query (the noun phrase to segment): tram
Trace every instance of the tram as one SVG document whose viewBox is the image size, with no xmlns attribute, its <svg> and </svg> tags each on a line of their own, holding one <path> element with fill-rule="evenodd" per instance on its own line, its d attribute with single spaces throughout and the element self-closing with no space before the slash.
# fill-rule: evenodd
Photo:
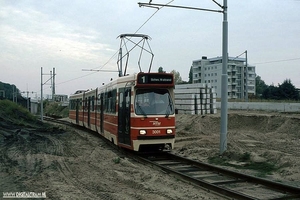
<svg viewBox="0 0 300 200">
<path fill-rule="evenodd" d="M 174 88 L 174 79 L 173 74 L 163 73 L 140 73 L 127 76 L 121 77 L 104 86 L 92 90 L 84 91 L 79 91 L 70 96 L 70 109 L 69 117 L 72 123 L 82 126 L 95 131 L 118 146 L 136 151 L 141 151 L 170 150 L 174 148 L 175 136 Z"/>
<path fill-rule="evenodd" d="M 107 84 L 92 90 L 78 91 L 74 94 L 70 96 L 69 117 L 72 123 L 82 126 L 97 132 L 117 146 L 135 151 L 168 151 L 174 149 L 175 135 L 174 85 L 174 76 L 170 73 L 158 73 L 150 72 L 153 56 L 150 46 L 148 51 L 144 45 L 150 37 L 142 34 L 120 34 L 121 42 L 118 64 L 119 70 L 119 77 Z M 129 53 L 133 48 L 127 48 L 128 41 L 132 42 L 134 38 L 140 38 L 140 41 L 134 43 L 134 47 L 140 47 L 141 49 L 138 63 L 140 72 L 129 75 L 126 72 L 128 63 Z M 148 72 L 142 72 L 141 65 L 140 67 L 142 51 L 150 52 L 151 58 Z M 122 68 L 122 59 L 126 60 L 124 74 Z M 125 45 L 125 50 L 131 49 L 122 56 L 122 49 Z M 127 43 L 123 40 L 127 39 Z"/>
</svg>

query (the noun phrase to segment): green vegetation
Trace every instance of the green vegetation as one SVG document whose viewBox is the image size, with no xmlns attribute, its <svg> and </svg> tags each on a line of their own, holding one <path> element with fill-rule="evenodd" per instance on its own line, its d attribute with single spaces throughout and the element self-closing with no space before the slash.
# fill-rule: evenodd
<svg viewBox="0 0 300 200">
<path fill-rule="evenodd" d="M 19 105 L 8 100 L 0 100 L 0 119 L 3 121 L 9 121 L 16 124 L 21 125 L 27 125 L 38 122 L 37 118 L 33 115 L 25 108 Z"/>
<path fill-rule="evenodd" d="M 273 84 L 268 86 L 265 83 L 261 78 L 260 76 L 256 76 L 256 96 L 252 98 L 259 98 L 269 100 L 291 100 L 298 101 L 300 100 L 300 96 L 299 91 L 292 83 L 290 79 L 288 79 L 284 80 L 282 84 L 278 84 L 278 87 Z"/>
<path fill-rule="evenodd" d="M 113 159 L 113 161 L 115 164 L 119 164 L 121 161 L 120 157 L 117 157 Z"/>
<path fill-rule="evenodd" d="M 218 156 L 210 157 L 208 160 L 210 164 L 218 165 L 227 166 L 233 167 L 237 169 L 246 169 L 253 170 L 257 172 L 257 176 L 262 177 L 264 177 L 279 169 L 280 168 L 276 167 L 274 163 L 266 162 L 253 162 L 251 159 L 251 154 L 247 152 L 243 154 L 237 154 L 233 153 L 229 154 L 228 152 L 223 156 Z"/>
<path fill-rule="evenodd" d="M 274 85 L 267 86 L 264 82 L 258 75 L 256 78 L 256 91 L 257 95 L 260 95 L 263 99 L 282 100 L 300 100 L 300 97 L 299 92 L 296 88 L 292 83 L 290 79 L 288 79 L 284 80 L 282 84 L 278 84 L 278 86 L 274 86 Z"/>
<path fill-rule="evenodd" d="M 19 98 L 21 95 L 19 90 L 15 85 L 7 84 L 9 83 L 4 83 L 0 81 L 0 99 L 13 99 L 13 95 L 14 95 L 13 93 L 17 94 Z"/>
<path fill-rule="evenodd" d="M 46 100 L 44 105 L 45 107 L 45 115 L 54 117 L 63 118 L 68 117 L 69 113 L 69 109 L 68 106 L 61 106 L 61 104 L 57 102 L 51 102 L 47 100 Z"/>
</svg>

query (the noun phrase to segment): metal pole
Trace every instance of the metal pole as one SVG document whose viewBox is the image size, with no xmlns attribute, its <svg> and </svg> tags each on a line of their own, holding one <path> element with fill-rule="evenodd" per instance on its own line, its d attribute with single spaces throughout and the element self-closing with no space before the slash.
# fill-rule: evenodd
<svg viewBox="0 0 300 200">
<path fill-rule="evenodd" d="M 41 120 L 43 123 L 43 69 L 41 66 Z"/>
<path fill-rule="evenodd" d="M 222 57 L 222 82 L 221 89 L 222 87 L 221 96 L 221 122 L 220 143 L 220 155 L 222 155 L 227 149 L 227 121 L 228 121 L 227 117 L 227 112 L 228 92 L 228 76 L 227 72 L 228 58 L 228 31 L 227 10 L 227 0 L 223 0 L 223 36 Z"/>
<path fill-rule="evenodd" d="M 228 91 L 228 76 L 227 72 L 228 58 L 228 31 L 227 10 L 227 0 L 223 0 L 223 6 L 222 6 L 215 1 L 213 0 L 217 5 L 223 9 L 223 11 L 198 8 L 187 7 L 181 6 L 176 6 L 165 4 L 140 3 L 138 3 L 140 7 L 141 6 L 147 6 L 152 7 L 154 6 L 171 7 L 179 8 L 192 9 L 207 11 L 218 12 L 223 13 L 223 36 L 222 57 L 222 67 L 221 94 L 221 123 L 220 144 L 220 154 L 223 154 L 227 149 L 227 113 Z"/>
<path fill-rule="evenodd" d="M 53 79 L 52 92 L 53 99 L 54 101 L 55 89 L 55 74 L 56 76 L 55 72 L 55 68 L 53 68 Z"/>
<path fill-rule="evenodd" d="M 51 70 L 50 72 L 51 86 L 51 96 L 52 102 L 54 100 L 53 97 L 53 75 Z"/>
<path fill-rule="evenodd" d="M 30 112 L 29 105 L 29 96 L 28 98 L 29 94 L 29 91 L 27 89 L 27 108 Z"/>
<path fill-rule="evenodd" d="M 245 99 L 247 103 L 248 101 L 248 60 L 247 56 L 248 58 L 247 54 L 247 50 L 245 51 L 246 59 L 246 90 Z"/>
<path fill-rule="evenodd" d="M 119 77 L 121 77 L 123 72 L 122 71 L 122 48 L 120 48 L 119 51 L 120 64 L 119 73 Z"/>
</svg>

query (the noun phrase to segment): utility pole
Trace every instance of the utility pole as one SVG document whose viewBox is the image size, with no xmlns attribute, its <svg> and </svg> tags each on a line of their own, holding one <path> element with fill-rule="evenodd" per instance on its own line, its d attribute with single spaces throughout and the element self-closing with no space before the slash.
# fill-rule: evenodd
<svg viewBox="0 0 300 200">
<path fill-rule="evenodd" d="M 27 86 L 27 91 L 20 92 L 23 94 L 26 93 L 27 103 L 27 108 L 30 112 L 32 110 L 30 108 L 32 107 L 28 104 L 31 102 L 28 100 L 32 98 L 30 97 L 29 99 L 29 93 L 33 93 L 32 94 L 37 92 L 30 91 L 32 92 L 28 91 L 28 87 Z"/>
<path fill-rule="evenodd" d="M 227 130 L 228 118 L 227 114 L 228 110 L 227 108 L 228 100 L 228 76 L 227 72 L 228 58 L 228 29 L 227 12 L 228 8 L 227 4 L 227 0 L 223 0 L 223 6 L 216 2 L 216 0 L 212 0 L 213 2 L 219 6 L 223 10 L 218 10 L 208 9 L 189 7 L 183 6 L 179 6 L 164 4 L 152 4 L 151 1 L 148 3 L 138 3 L 140 7 L 143 6 L 160 9 L 162 7 L 168 7 L 179 8 L 197 10 L 223 13 L 222 42 L 222 80 L 221 86 L 222 90 L 221 95 L 221 121 L 220 142 L 220 155 L 222 155 L 227 149 Z M 156 7 L 156 6 L 160 6 L 161 7 Z"/>
<path fill-rule="evenodd" d="M 227 135 L 228 115 L 227 117 L 228 110 L 227 106 L 228 102 L 228 76 L 227 72 L 228 58 L 228 31 L 227 10 L 227 0 L 223 0 L 223 33 L 222 56 L 222 73 L 221 82 L 222 80 L 221 86 L 222 90 L 221 91 L 221 122 L 220 143 L 220 155 L 222 155 L 227 149 Z"/>
<path fill-rule="evenodd" d="M 43 69 L 41 66 L 41 120 L 43 123 Z"/>
<path fill-rule="evenodd" d="M 245 101 L 248 102 L 248 62 L 247 49 L 245 52 L 246 61 L 245 66 L 246 64 L 246 91 L 245 89 L 246 92 L 245 97 Z"/>
<path fill-rule="evenodd" d="M 52 99 L 54 102 L 55 90 L 55 74 L 56 76 L 55 72 L 55 68 L 53 68 L 53 73 L 52 78 L 53 76 L 52 81 Z"/>
<path fill-rule="evenodd" d="M 52 73 L 50 70 L 50 74 L 43 74 L 43 69 L 41 66 L 41 120 L 43 123 L 43 85 L 46 84 L 49 80 L 53 81 L 52 80 Z M 43 75 L 50 75 L 50 79 L 49 79 L 44 83 L 43 82 Z"/>
<path fill-rule="evenodd" d="M 241 68 L 241 85 L 240 83 L 241 89 L 241 95 L 240 99 L 242 99 L 246 101 L 247 103 L 248 101 L 248 65 L 247 50 L 244 51 L 244 52 L 237 56 L 232 60 L 234 60 L 240 57 L 241 55 L 245 54 L 245 64 L 244 66 L 244 62 Z"/>
<path fill-rule="evenodd" d="M 50 71 L 51 81 L 51 85 L 50 83 L 51 87 L 50 85 L 51 89 L 51 99 L 54 100 L 53 91 L 53 76 L 52 71 Z"/>
<path fill-rule="evenodd" d="M 41 120 L 43 123 L 43 69 L 41 66 Z"/>
</svg>

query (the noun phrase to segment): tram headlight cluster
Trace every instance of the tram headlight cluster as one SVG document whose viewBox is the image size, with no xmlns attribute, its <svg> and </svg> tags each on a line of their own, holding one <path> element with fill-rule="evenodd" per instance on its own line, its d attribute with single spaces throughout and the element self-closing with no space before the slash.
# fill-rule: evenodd
<svg viewBox="0 0 300 200">
<path fill-rule="evenodd" d="M 139 134 L 142 135 L 146 135 L 147 131 L 145 130 L 139 130 Z"/>
<path fill-rule="evenodd" d="M 168 134 L 172 134 L 173 133 L 172 129 L 167 129 L 166 132 Z"/>
</svg>

